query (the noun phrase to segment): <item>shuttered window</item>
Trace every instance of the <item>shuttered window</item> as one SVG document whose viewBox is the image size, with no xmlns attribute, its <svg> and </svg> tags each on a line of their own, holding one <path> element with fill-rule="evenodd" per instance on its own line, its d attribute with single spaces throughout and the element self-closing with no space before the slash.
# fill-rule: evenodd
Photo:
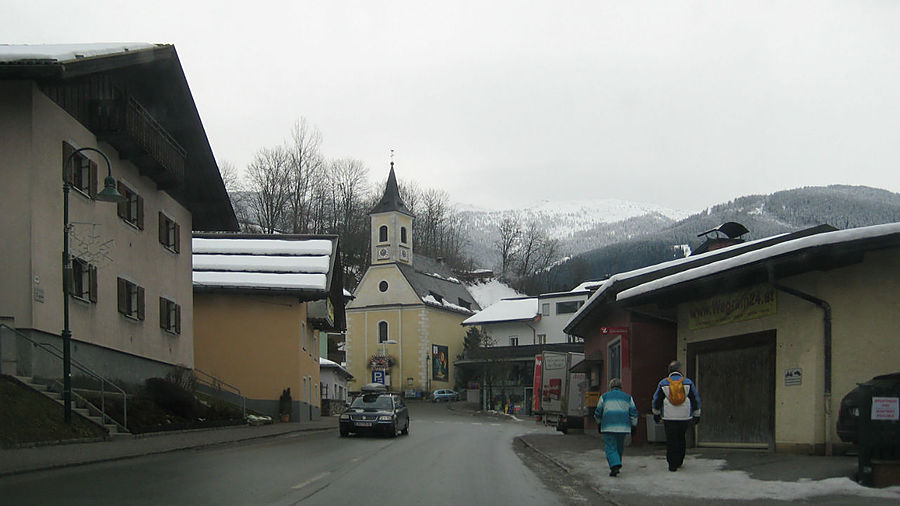
<svg viewBox="0 0 900 506">
<path fill-rule="evenodd" d="M 180 334 L 181 330 L 181 306 L 172 301 L 160 296 L 159 301 L 159 305 L 160 327 L 169 332 L 176 334 Z"/>
<path fill-rule="evenodd" d="M 125 198 L 118 203 L 117 213 L 120 218 L 138 228 L 144 230 L 144 199 L 133 190 L 125 184 L 120 181 L 118 183 L 118 190 Z"/>
<path fill-rule="evenodd" d="M 144 288 L 134 283 L 122 278 L 117 278 L 118 311 L 127 317 L 139 320 L 144 320 L 145 314 Z"/>
<path fill-rule="evenodd" d="M 160 211 L 158 216 L 159 230 L 159 242 L 168 249 L 176 253 L 180 252 L 180 226 L 174 221 L 161 212 Z"/>
<path fill-rule="evenodd" d="M 67 142 L 63 142 L 63 160 L 70 160 L 68 165 L 65 169 L 63 175 L 64 180 L 81 193 L 91 198 L 95 198 L 97 191 L 97 163 L 89 159 L 81 153 L 79 153 L 69 158 L 74 152 L 75 148 Z"/>
<path fill-rule="evenodd" d="M 97 268 L 84 260 L 77 258 L 73 258 L 71 262 L 72 264 L 72 277 L 69 284 L 71 296 L 94 303 L 97 303 Z"/>
</svg>

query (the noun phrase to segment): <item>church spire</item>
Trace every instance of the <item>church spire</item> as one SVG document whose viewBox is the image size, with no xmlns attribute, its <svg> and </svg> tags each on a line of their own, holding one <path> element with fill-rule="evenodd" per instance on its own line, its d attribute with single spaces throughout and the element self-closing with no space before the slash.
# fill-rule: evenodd
<svg viewBox="0 0 900 506">
<path fill-rule="evenodd" d="M 374 214 L 395 211 L 409 216 L 413 216 L 411 212 L 401 198 L 394 170 L 394 163 L 392 159 L 389 166 L 391 166 L 387 182 L 384 193 L 380 201 L 373 208 L 369 214 Z"/>
</svg>

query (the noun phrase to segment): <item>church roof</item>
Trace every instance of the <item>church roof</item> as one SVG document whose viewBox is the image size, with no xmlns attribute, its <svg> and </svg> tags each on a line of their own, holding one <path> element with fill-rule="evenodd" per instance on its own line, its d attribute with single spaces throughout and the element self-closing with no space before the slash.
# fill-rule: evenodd
<svg viewBox="0 0 900 506">
<path fill-rule="evenodd" d="M 480 311 L 480 307 L 464 285 L 454 277 L 452 271 L 444 264 L 428 257 L 420 255 L 414 255 L 413 266 L 402 263 L 396 264 L 420 299 L 426 304 L 444 308 L 449 310 L 466 314 L 473 314 Z"/>
<path fill-rule="evenodd" d="M 381 199 L 372 209 L 369 214 L 374 214 L 388 212 L 398 212 L 412 217 L 413 215 L 401 198 L 393 166 L 393 162 L 391 162 L 391 167 L 384 193 Z"/>
</svg>

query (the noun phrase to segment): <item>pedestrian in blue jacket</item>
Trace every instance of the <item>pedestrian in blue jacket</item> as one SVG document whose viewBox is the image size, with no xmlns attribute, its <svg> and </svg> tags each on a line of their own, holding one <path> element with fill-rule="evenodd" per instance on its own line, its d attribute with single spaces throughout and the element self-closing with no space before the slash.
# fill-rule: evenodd
<svg viewBox="0 0 900 506">
<path fill-rule="evenodd" d="M 638 412 L 631 396 L 621 390 L 623 384 L 619 378 L 614 378 L 609 381 L 609 390 L 601 396 L 594 413 L 594 417 L 604 438 L 606 455 L 610 470 L 609 475 L 615 477 L 621 471 L 625 437 L 629 432 L 635 435 L 638 418 Z"/>
<path fill-rule="evenodd" d="M 682 365 L 677 361 L 672 361 L 668 368 L 669 375 L 659 382 L 652 401 L 652 412 L 656 423 L 663 422 L 665 430 L 667 451 L 666 455 L 669 471 L 676 472 L 683 463 L 686 446 L 686 433 L 692 423 L 698 424 L 701 416 L 700 401 L 700 396 L 696 386 L 690 379 L 684 376 Z"/>
</svg>

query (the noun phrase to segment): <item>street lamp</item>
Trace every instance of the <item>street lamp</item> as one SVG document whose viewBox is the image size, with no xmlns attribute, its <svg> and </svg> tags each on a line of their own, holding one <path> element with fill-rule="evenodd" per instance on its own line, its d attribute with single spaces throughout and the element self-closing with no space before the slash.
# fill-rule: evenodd
<svg viewBox="0 0 900 506">
<path fill-rule="evenodd" d="M 387 358 L 386 347 L 387 344 L 397 344 L 399 341 L 388 339 L 381 342 L 382 355 L 386 369 L 389 371 L 391 370 L 389 362 Z M 389 389 L 391 385 L 387 385 Z M 385 376 L 389 376 L 386 373 Z"/>
<path fill-rule="evenodd" d="M 69 299 L 71 271 L 71 258 L 69 252 L 69 234 L 70 230 L 69 215 L 69 195 L 71 188 L 71 162 L 76 155 L 85 151 L 92 151 L 100 154 L 105 161 L 108 169 L 108 174 L 104 180 L 104 188 L 95 196 L 96 200 L 107 202 L 118 202 L 125 199 L 116 189 L 116 182 L 111 173 L 111 165 L 107 156 L 100 150 L 89 147 L 75 149 L 63 162 L 64 224 L 63 255 L 63 289 L 64 327 L 62 331 L 63 348 L 64 416 L 65 424 L 71 424 L 72 419 L 71 404 L 72 398 L 71 375 L 71 332 L 69 326 Z"/>
</svg>

